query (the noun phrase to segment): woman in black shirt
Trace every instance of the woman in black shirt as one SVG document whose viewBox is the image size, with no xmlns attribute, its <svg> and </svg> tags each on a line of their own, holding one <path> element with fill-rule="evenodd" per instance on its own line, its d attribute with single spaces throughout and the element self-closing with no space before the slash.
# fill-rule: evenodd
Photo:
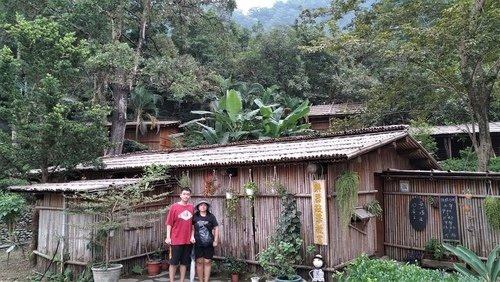
<svg viewBox="0 0 500 282">
<path fill-rule="evenodd" d="M 200 282 L 208 282 L 210 277 L 211 268 L 211 264 L 214 254 L 214 249 L 218 244 L 219 233 L 218 222 L 215 216 L 209 211 L 210 207 L 210 203 L 206 200 L 201 200 L 195 205 L 196 211 L 193 218 L 195 245 L 196 271 Z"/>
</svg>

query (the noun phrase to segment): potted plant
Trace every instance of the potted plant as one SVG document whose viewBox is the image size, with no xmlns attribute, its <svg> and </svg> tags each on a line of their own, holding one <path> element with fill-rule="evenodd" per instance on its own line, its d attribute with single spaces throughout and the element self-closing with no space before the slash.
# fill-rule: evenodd
<svg viewBox="0 0 500 282">
<path fill-rule="evenodd" d="M 246 183 L 245 182 L 244 187 L 246 196 L 253 200 L 253 199 L 257 193 L 257 185 L 255 182 L 251 181 Z"/>
<path fill-rule="evenodd" d="M 153 165 L 146 168 L 143 177 L 135 183 L 120 188 L 112 187 L 110 189 L 96 192 L 87 192 L 77 193 L 71 196 L 66 196 L 68 199 L 68 205 L 67 212 L 86 215 L 97 220 L 82 225 L 76 224 L 74 225 L 91 231 L 91 245 L 94 250 L 100 250 L 102 251 L 93 253 L 93 261 L 100 261 L 93 265 L 92 269 L 95 281 L 118 281 L 122 266 L 121 264 L 111 264 L 111 242 L 114 236 L 115 232 L 127 227 L 131 219 L 139 215 L 144 216 L 145 212 L 136 210 L 137 207 L 160 202 L 165 200 L 169 192 L 155 195 L 151 193 L 155 187 L 152 183 L 168 177 L 166 173 L 167 167 L 158 165 Z M 147 214 L 164 214 L 167 209 L 160 209 L 147 212 Z"/>
<path fill-rule="evenodd" d="M 442 242 L 437 239 L 433 238 L 433 239 L 428 240 L 425 244 L 424 256 L 421 261 L 421 265 L 424 267 L 446 269 L 453 269 L 453 263 L 457 259 L 443 246 Z"/>
<path fill-rule="evenodd" d="M 335 181 L 336 194 L 336 199 L 338 208 L 339 220 L 340 229 L 344 232 L 348 231 L 348 227 L 355 209 L 357 203 L 358 195 L 359 177 L 357 172 L 349 171 L 345 171 L 337 177 Z"/>
<path fill-rule="evenodd" d="M 381 218 L 383 214 L 383 210 L 380 204 L 377 200 L 373 200 L 363 205 L 363 208 L 372 214 L 376 217 Z"/>
<path fill-rule="evenodd" d="M 231 197 L 226 197 L 225 201 L 225 205 L 226 213 L 230 218 L 234 218 L 237 216 L 239 209 L 239 195 L 233 194 L 231 194 Z"/>
<path fill-rule="evenodd" d="M 148 255 L 146 262 L 148 273 L 150 276 L 154 276 L 158 275 L 161 269 L 161 260 L 162 262 L 161 256 L 161 252 L 158 250 L 156 251 L 150 255 Z"/>
<path fill-rule="evenodd" d="M 239 280 L 239 274 L 240 274 L 245 270 L 247 265 L 245 261 L 237 259 L 233 257 L 229 257 L 224 260 L 223 264 L 224 268 L 231 276 L 231 282 L 238 282 Z"/>
<path fill-rule="evenodd" d="M 491 196 L 487 196 L 485 200 L 484 201 L 484 211 L 487 219 L 490 225 L 496 230 L 500 230 L 500 198 L 495 198 Z"/>
<path fill-rule="evenodd" d="M 301 251 L 303 240 L 300 236 L 301 223 L 300 218 L 301 212 L 297 210 L 297 206 L 295 196 L 289 193 L 285 190 L 281 188 L 281 212 L 278 223 L 276 226 L 275 232 L 271 237 L 268 247 L 258 254 L 258 263 L 268 275 L 276 277 L 276 281 L 300 281 L 303 279 L 297 273 L 294 266 L 301 263 L 303 259 Z"/>
</svg>

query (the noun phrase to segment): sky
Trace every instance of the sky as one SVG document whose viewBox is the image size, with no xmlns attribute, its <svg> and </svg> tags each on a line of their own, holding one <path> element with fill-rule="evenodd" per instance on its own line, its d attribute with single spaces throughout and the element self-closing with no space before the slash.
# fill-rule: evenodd
<svg viewBox="0 0 500 282">
<path fill-rule="evenodd" d="M 275 0 L 236 0 L 237 5 L 237 9 L 242 11 L 245 14 L 247 14 L 249 9 L 255 7 L 272 7 L 272 5 L 277 1 Z"/>
</svg>

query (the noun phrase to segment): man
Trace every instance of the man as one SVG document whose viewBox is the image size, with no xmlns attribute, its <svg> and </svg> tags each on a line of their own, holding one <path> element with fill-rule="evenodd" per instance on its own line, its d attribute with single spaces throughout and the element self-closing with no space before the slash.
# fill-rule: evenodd
<svg viewBox="0 0 500 282">
<path fill-rule="evenodd" d="M 194 209 L 193 205 L 189 202 L 191 195 L 191 190 L 188 188 L 182 188 L 180 196 L 181 200 L 170 207 L 166 220 L 166 236 L 165 243 L 171 246 L 171 256 L 169 270 L 169 274 L 170 282 L 174 282 L 176 271 L 180 264 L 180 282 L 184 282 L 187 267 L 191 261 L 191 257 L 192 245 L 195 241 L 194 236 L 194 230 L 192 224 Z"/>
</svg>

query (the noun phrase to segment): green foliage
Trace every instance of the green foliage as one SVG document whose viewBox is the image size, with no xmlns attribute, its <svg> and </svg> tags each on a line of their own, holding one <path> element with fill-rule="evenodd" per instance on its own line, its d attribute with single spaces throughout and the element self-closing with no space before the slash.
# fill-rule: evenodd
<svg viewBox="0 0 500 282">
<path fill-rule="evenodd" d="M 484 211 L 487 219 L 491 226 L 498 231 L 500 231 L 500 198 L 496 197 L 488 196 L 484 201 Z"/>
<path fill-rule="evenodd" d="M 273 138 L 296 135 L 306 132 L 310 125 L 309 123 L 300 124 L 300 121 L 306 117 L 310 110 L 309 100 L 304 101 L 295 108 L 287 115 L 286 115 L 284 107 L 280 107 L 264 105 L 260 99 L 256 99 L 255 102 L 258 105 L 262 120 L 260 132 L 261 138 Z"/>
<path fill-rule="evenodd" d="M 356 206 L 358 197 L 359 181 L 359 177 L 357 172 L 351 171 L 344 171 L 336 178 L 335 183 L 336 199 L 338 208 L 339 218 L 339 226 L 343 232 L 346 232 Z"/>
<path fill-rule="evenodd" d="M 225 271 L 230 274 L 239 274 L 243 273 L 246 269 L 247 265 L 245 261 L 232 257 L 229 257 L 225 258 L 222 265 L 223 265 Z"/>
<path fill-rule="evenodd" d="M 249 198 L 249 199 L 253 201 L 253 200 L 257 194 L 258 190 L 257 184 L 254 182 L 253 181 L 249 181 L 244 184 L 243 187 L 245 190 L 245 196 Z M 250 192 L 251 190 L 251 194 L 247 193 Z M 252 204 L 253 206 L 253 203 Z"/>
<path fill-rule="evenodd" d="M 226 215 L 231 218 L 238 218 L 239 210 L 240 209 L 239 204 L 239 195 L 237 195 L 234 193 L 232 193 L 232 197 L 228 198 L 226 197 L 224 206 L 226 211 Z"/>
<path fill-rule="evenodd" d="M 27 185 L 30 183 L 26 180 L 17 178 L 0 178 L 0 193 L 4 191 L 7 187 L 12 186 L 16 186 Z"/>
<path fill-rule="evenodd" d="M 434 238 L 429 240 L 425 243 L 425 251 L 431 255 L 433 259 L 440 260 L 449 257 L 450 253 L 446 251 L 446 250 L 443 246 L 442 242 L 439 240 Z"/>
<path fill-rule="evenodd" d="M 190 177 L 188 172 L 183 172 L 182 171 L 181 176 L 178 180 L 177 178 L 178 185 L 182 188 L 192 188 L 192 181 Z"/>
<path fill-rule="evenodd" d="M 276 104 L 270 105 L 266 105 L 258 98 L 254 100 L 255 104 L 260 108 L 254 110 L 243 108 L 244 102 L 240 92 L 233 90 L 228 90 L 224 96 L 219 100 L 211 103 L 211 111 L 191 111 L 195 114 L 203 115 L 204 117 L 192 120 L 181 125 L 191 127 L 196 126 L 201 129 L 192 131 L 204 137 L 208 144 L 224 144 L 242 140 L 251 139 L 278 138 L 276 137 L 295 135 L 303 133 L 309 128 L 309 124 L 300 124 L 308 114 L 310 107 L 307 100 L 298 105 L 289 112 L 284 108 Z"/>
<path fill-rule="evenodd" d="M 7 26 L 8 35 L 16 44 L 15 50 L 23 55 L 15 58 L 3 50 L 0 65 L 5 68 L 6 74 L 0 85 L 0 120 L 8 122 L 8 133 L 1 132 L 0 152 L 4 153 L 11 173 L 23 173 L 31 169 L 41 169 L 42 182 L 48 181 L 49 167 L 71 169 L 82 163 L 90 163 L 97 164 L 97 159 L 103 152 L 109 140 L 104 124 L 109 108 L 91 104 L 79 86 L 81 81 L 81 67 L 90 52 L 88 45 L 83 41 L 78 41 L 74 33 L 65 33 L 59 24 L 47 18 L 37 18 L 32 21 L 28 21 L 19 16 L 13 24 Z M 7 140 L 6 135 L 12 132 L 13 139 Z"/>
<path fill-rule="evenodd" d="M 465 247 L 460 245 L 456 246 L 457 247 L 447 244 L 442 244 L 446 249 L 454 254 L 465 262 L 469 266 L 476 272 L 474 273 L 467 268 L 457 264 L 454 265 L 455 269 L 460 273 L 466 277 L 478 277 L 485 281 L 498 281 L 497 279 L 500 273 L 500 245 L 497 245 L 491 252 L 488 256 L 486 263 L 485 263 L 474 253 Z"/>
<path fill-rule="evenodd" d="M 289 193 L 286 190 L 281 192 L 281 211 L 278 223 L 276 226 L 275 232 L 271 237 L 268 247 L 259 253 L 257 257 L 259 265 L 263 268 L 267 275 L 290 279 L 294 278 L 297 274 L 294 265 L 301 263 L 303 259 L 301 251 L 303 240 L 300 236 L 301 228 L 300 211 L 297 211 L 297 206 L 295 196 Z"/>
<path fill-rule="evenodd" d="M 426 122 L 420 119 L 418 120 L 411 120 L 410 124 L 412 128 L 411 134 L 429 153 L 434 154 L 438 151 L 437 143 L 433 137 L 432 137 L 431 133 L 430 125 Z"/>
<path fill-rule="evenodd" d="M 166 208 L 162 209 L 147 211 L 142 211 L 136 210 L 136 207 L 163 202 L 170 192 L 155 194 L 150 193 L 155 189 L 155 183 L 164 180 L 170 176 L 167 173 L 167 167 L 160 165 L 152 165 L 145 168 L 144 174 L 137 183 L 128 185 L 121 188 L 112 188 L 95 192 L 84 192 L 78 193 L 72 196 L 66 196 L 70 199 L 66 212 L 91 216 L 100 219 L 86 225 L 80 225 L 76 223 L 77 227 L 94 231 L 94 239 L 91 243 L 103 249 L 104 253 L 104 258 L 103 262 L 107 267 L 110 262 L 110 238 L 116 229 L 125 227 L 128 223 L 128 219 L 138 216 L 160 215 L 165 213 Z"/>
<path fill-rule="evenodd" d="M 491 159 L 490 160 L 489 167 L 489 171 L 496 172 L 500 172 L 500 157 L 496 157 Z"/>
<path fill-rule="evenodd" d="M 27 209 L 26 201 L 21 195 L 13 193 L 5 192 L 0 192 L 0 221 L 6 224 L 8 229 L 8 233 L 11 241 L 15 241 L 14 234 L 14 228 L 17 220 L 24 214 Z"/>
<path fill-rule="evenodd" d="M 125 139 L 123 145 L 122 153 L 129 153 L 133 152 L 149 150 L 149 147 L 145 145 L 134 140 L 129 139 Z"/>
<path fill-rule="evenodd" d="M 363 206 L 367 211 L 371 213 L 377 217 L 381 218 L 383 214 L 383 210 L 380 204 L 377 200 L 374 200 L 367 203 Z"/>
<path fill-rule="evenodd" d="M 192 113 L 207 116 L 190 121 L 181 125 L 180 127 L 192 125 L 196 125 L 202 129 L 194 131 L 203 136 L 209 144 L 224 144 L 245 139 L 251 134 L 251 131 L 254 127 L 252 123 L 254 123 L 257 110 L 249 112 L 243 111 L 241 94 L 234 90 L 228 90 L 220 100 L 211 102 L 211 111 L 192 111 Z M 203 123 L 204 121 L 212 122 L 213 126 L 209 126 Z"/>
<path fill-rule="evenodd" d="M 143 271 L 144 273 L 144 268 L 143 268 L 139 265 L 134 265 L 131 270 L 131 272 L 137 275 L 142 275 Z"/>
<path fill-rule="evenodd" d="M 342 272 L 337 272 L 331 276 L 336 280 L 334 281 L 349 282 L 361 282 L 384 281 L 412 281 L 416 282 L 439 281 L 459 281 L 459 277 L 454 274 L 450 274 L 443 271 L 423 269 L 413 264 L 402 264 L 393 260 L 370 259 L 367 255 L 363 254 L 350 263 Z"/>
<path fill-rule="evenodd" d="M 460 158 L 458 159 L 448 159 L 441 162 L 441 164 L 444 170 L 461 171 L 475 171 L 477 166 L 477 157 L 473 149 L 470 147 L 460 151 Z"/>
<path fill-rule="evenodd" d="M 145 123 L 145 119 L 151 120 L 151 130 L 153 130 L 156 126 L 158 134 L 160 128 L 156 125 L 157 121 L 158 111 L 157 103 L 162 103 L 163 101 L 161 96 L 153 93 L 149 91 L 146 87 L 141 85 L 135 88 L 132 92 L 130 97 L 130 101 L 128 104 L 129 108 L 133 110 L 133 119 L 136 123 L 136 140 L 138 137 L 139 131 L 143 136 L 148 128 Z"/>
</svg>

